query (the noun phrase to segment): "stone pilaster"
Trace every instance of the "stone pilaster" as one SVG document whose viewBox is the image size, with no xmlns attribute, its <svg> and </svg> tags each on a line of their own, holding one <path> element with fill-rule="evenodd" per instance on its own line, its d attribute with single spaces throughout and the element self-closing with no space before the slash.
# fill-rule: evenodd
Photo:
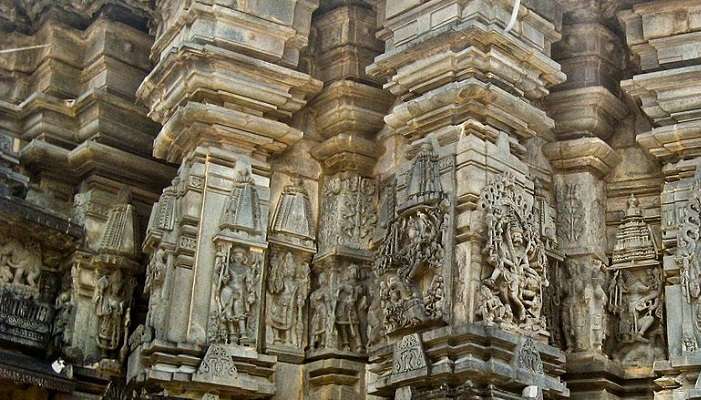
<svg viewBox="0 0 701 400">
<path fill-rule="evenodd" d="M 324 90 L 310 104 L 316 115 L 315 120 L 320 139 L 311 152 L 322 168 L 319 190 L 319 218 L 318 249 L 313 261 L 314 284 L 310 299 L 309 347 L 305 367 L 305 382 L 309 388 L 310 398 L 365 399 L 367 349 L 368 345 L 368 307 L 376 297 L 372 267 L 373 256 L 371 248 L 377 223 L 377 198 L 380 187 L 372 171 L 381 152 L 375 141 L 377 132 L 383 127 L 383 119 L 392 99 L 364 69 L 381 50 L 381 43 L 373 36 L 376 24 L 376 12 L 367 1 L 326 2 L 313 19 L 315 38 L 312 46 L 315 63 L 312 69 L 314 75 L 325 82 Z M 323 378 L 323 370 L 336 370 L 334 379 Z"/>
<path fill-rule="evenodd" d="M 559 39 L 560 10 L 532 3 L 523 4 L 516 11 L 516 22 L 505 32 L 514 4 L 506 1 L 447 1 L 409 2 L 387 0 L 380 38 L 385 40 L 385 53 L 377 57 L 367 72 L 387 80 L 384 88 L 401 99 L 385 119 L 389 129 L 387 143 L 394 143 L 382 157 L 382 173 L 395 178 L 396 189 L 390 189 L 390 207 L 376 265 L 380 278 L 382 302 L 380 322 L 390 339 L 371 353 L 372 371 L 379 376 L 369 392 L 391 397 L 474 395 L 488 389 L 521 395 L 523 390 L 553 397 L 566 395 L 567 391 L 558 379 L 564 359 L 562 353 L 547 344 L 548 333 L 542 308 L 549 270 L 540 211 L 534 212 L 534 183 L 529 164 L 532 138 L 548 139 L 555 124 L 536 104 L 549 93 L 548 88 L 565 80 L 559 65 L 550 58 L 551 44 Z M 470 342 L 489 341 L 497 335 L 512 344 L 501 350 L 492 349 L 478 358 L 503 365 L 503 371 L 488 382 L 480 378 L 486 365 L 465 361 L 473 357 L 468 345 L 442 352 L 440 345 L 461 337 L 472 334 Z M 504 273 L 531 286 L 534 295 L 509 294 Z M 527 277 L 516 272 L 521 261 L 531 266 Z M 524 245 L 534 250 L 526 260 L 517 255 Z M 410 354 L 424 362 L 419 365 L 404 362 Z M 524 368 L 531 372 L 528 379 L 520 373 Z"/>
<path fill-rule="evenodd" d="M 664 183 L 660 200 L 662 238 L 664 249 L 663 266 L 664 270 L 665 320 L 668 359 L 655 362 L 655 370 L 659 375 L 657 396 L 675 396 L 693 399 L 701 397 L 701 386 L 697 379 L 700 363 L 698 319 L 695 315 L 697 304 L 697 262 L 694 255 L 697 242 L 693 232 L 697 232 L 699 155 L 696 137 L 701 130 L 701 101 L 695 90 L 701 70 L 698 66 L 699 50 L 693 8 L 698 2 L 671 2 L 656 1 L 634 6 L 618 15 L 624 28 L 631 55 L 640 67 L 640 73 L 621 83 L 622 88 L 639 103 L 652 124 L 650 131 L 637 135 L 637 142 L 663 165 Z"/>
<path fill-rule="evenodd" d="M 3 77 L 12 77 L 13 84 L 2 89 L 0 124 L 18 140 L 19 159 L 23 170 L 30 178 L 27 183 L 26 201 L 55 215 L 74 222 L 84 230 L 85 241 L 71 250 L 70 261 L 61 265 L 60 292 L 56 303 L 60 308 L 61 336 L 57 343 L 59 356 L 76 365 L 88 367 L 87 373 L 104 380 L 123 375 L 122 364 L 126 354 L 126 338 L 130 325 L 133 290 L 140 272 L 140 219 L 144 219 L 157 194 L 176 172 L 172 167 L 151 159 L 151 143 L 159 126 L 146 116 L 146 110 L 136 103 L 135 91 L 151 67 L 147 53 L 153 41 L 146 31 L 146 23 L 150 12 L 146 6 L 127 7 L 107 0 L 72 5 L 41 1 L 23 5 L 17 3 L 2 10 L 16 13 L 11 27 L 3 18 L 3 49 L 30 46 L 40 46 L 7 54 L 0 62 Z M 118 196 L 120 190 L 131 195 Z M 85 389 L 79 384 L 76 391 Z"/>
<path fill-rule="evenodd" d="M 286 341 L 288 332 L 279 332 L 304 306 L 296 307 L 297 298 L 286 306 L 290 315 L 272 315 L 278 297 L 290 295 L 287 278 L 291 273 L 300 287 L 307 278 L 302 267 L 314 245 L 301 246 L 299 254 L 280 250 L 300 245 L 284 240 L 270 249 L 268 234 L 277 235 L 275 225 L 269 230 L 271 210 L 276 208 L 271 197 L 271 158 L 301 139 L 304 133 L 288 124 L 293 114 L 305 104 L 306 98 L 319 90 L 321 83 L 296 70 L 300 49 L 306 46 L 312 11 L 318 6 L 316 1 L 284 0 L 271 7 L 262 2 L 227 3 L 194 2 L 188 6 L 178 1 L 164 1 L 157 3 L 158 24 L 151 57 L 157 63 L 137 92 L 149 109 L 149 116 L 164 125 L 154 142 L 153 156 L 181 165 L 177 176 L 153 210 L 143 250 L 151 255 L 148 275 L 151 279 L 148 323 L 132 335 L 128 377 L 132 382 L 177 393 L 183 397 L 198 398 L 215 387 L 220 398 L 271 397 L 276 391 L 272 368 L 276 358 L 263 352 L 273 347 L 275 335 Z M 297 325 L 289 334 L 299 341 Z M 190 379 L 196 384 L 182 385 L 182 379 Z M 225 372 L 218 366 L 224 359 Z"/>
</svg>

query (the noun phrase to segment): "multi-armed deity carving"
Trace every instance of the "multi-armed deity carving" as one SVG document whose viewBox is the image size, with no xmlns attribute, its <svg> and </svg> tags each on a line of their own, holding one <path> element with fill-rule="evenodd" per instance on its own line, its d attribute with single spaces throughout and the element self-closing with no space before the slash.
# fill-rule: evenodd
<svg viewBox="0 0 701 400">
<path fill-rule="evenodd" d="M 481 203 L 486 212 L 485 218 L 487 239 L 484 250 L 487 264 L 490 268 L 488 277 L 483 280 L 480 292 L 480 306 L 477 311 L 484 321 L 497 324 L 506 330 L 516 330 L 526 333 L 546 335 L 545 317 L 542 312 L 543 304 L 543 288 L 548 285 L 547 273 L 548 263 L 543 243 L 535 224 L 535 217 L 525 191 L 517 185 L 512 174 L 505 173 L 493 178 L 482 192 Z"/>
<path fill-rule="evenodd" d="M 403 200 L 399 202 L 378 253 L 375 266 L 379 279 L 380 306 L 383 312 L 384 330 L 388 333 L 404 328 L 408 328 L 430 322 L 442 321 L 447 316 L 449 291 L 446 287 L 451 270 L 452 258 L 452 234 L 450 222 L 452 208 L 448 193 L 443 188 L 441 177 L 441 164 L 430 143 L 422 143 L 406 175 Z"/>
<path fill-rule="evenodd" d="M 656 357 L 661 355 L 664 344 L 663 309 L 663 287 L 662 272 L 657 259 L 658 250 L 649 226 L 645 223 L 638 200 L 631 194 L 624 217 L 616 232 L 616 242 L 613 252 L 613 264 L 609 267 L 608 300 L 608 310 L 616 317 L 615 336 L 616 342 L 613 357 L 627 364 L 646 365 L 651 366 Z"/>
</svg>

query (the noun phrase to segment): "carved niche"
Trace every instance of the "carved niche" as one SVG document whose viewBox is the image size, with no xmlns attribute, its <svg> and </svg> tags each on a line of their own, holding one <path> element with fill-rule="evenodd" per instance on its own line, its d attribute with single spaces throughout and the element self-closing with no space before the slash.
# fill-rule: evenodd
<svg viewBox="0 0 701 400">
<path fill-rule="evenodd" d="M 271 257 L 269 274 L 266 287 L 267 326 L 266 343 L 278 346 L 291 347 L 303 350 L 306 344 L 304 339 L 305 335 L 307 297 L 310 291 L 310 273 L 309 260 L 302 255 L 297 255 L 291 251 L 282 251 L 274 249 Z"/>
<path fill-rule="evenodd" d="M 260 306 L 260 284 L 263 260 L 262 252 L 255 252 L 243 247 L 234 246 L 230 243 L 218 243 L 215 261 L 213 297 L 214 306 L 210 314 L 208 334 L 208 343 L 225 344 L 235 344 L 249 346 L 255 345 L 257 334 L 258 311 Z"/>
<path fill-rule="evenodd" d="M 516 184 L 514 176 L 507 172 L 492 178 L 481 194 L 481 206 L 485 209 L 486 235 L 486 243 L 483 251 L 488 268 L 488 277 L 481 282 L 479 305 L 476 313 L 489 324 L 496 324 L 504 329 L 523 333 L 547 335 L 545 317 L 542 311 L 544 287 L 548 286 L 547 272 L 548 262 L 541 236 L 536 227 L 536 220 L 526 192 Z"/>
<path fill-rule="evenodd" d="M 302 357 L 307 344 L 308 306 L 307 300 L 311 289 L 311 274 L 310 263 L 316 250 L 315 235 L 309 198 L 301 178 L 292 179 L 292 184 L 285 186 L 276 207 L 269 231 L 269 239 L 271 246 L 266 285 L 266 345 L 268 349 L 295 353 Z"/>
<path fill-rule="evenodd" d="M 375 270 L 379 280 L 380 307 L 382 311 L 384 332 L 388 333 L 421 325 L 447 321 L 449 317 L 454 235 L 451 220 L 453 216 L 453 203 L 449 190 L 444 189 L 444 184 L 452 186 L 454 179 L 454 160 L 450 157 L 439 159 L 430 142 L 419 144 L 415 157 L 404 174 L 404 185 L 397 186 L 396 201 L 385 201 L 383 207 L 394 204 L 398 205 L 391 212 L 392 217 L 387 224 L 385 236 L 378 249 L 375 265 Z"/>
<path fill-rule="evenodd" d="M 135 278 L 130 275 L 138 266 L 135 260 L 137 253 L 137 242 L 135 226 L 135 211 L 131 201 L 131 192 L 125 187 L 118 194 L 116 203 L 110 208 L 107 221 L 97 248 L 97 253 L 93 258 L 93 263 L 96 267 L 96 282 L 94 287 L 92 300 L 95 312 L 97 330 L 95 340 L 103 358 L 114 358 L 118 349 L 120 359 L 126 357 L 132 295 L 136 282 Z"/>
<path fill-rule="evenodd" d="M 237 172 L 232 189 L 226 200 L 220 219 L 219 230 L 214 238 L 215 252 L 213 274 L 213 284 L 207 337 L 210 344 L 231 344 L 247 346 L 256 346 L 259 330 L 262 299 L 262 283 L 264 262 L 263 251 L 266 246 L 266 240 L 267 208 L 263 208 L 257 187 L 248 167 L 244 167 Z"/>
<path fill-rule="evenodd" d="M 120 269 L 110 272 L 98 271 L 98 276 L 93 295 L 93 301 L 97 323 L 97 333 L 96 337 L 97 345 L 102 351 L 103 356 L 111 356 L 115 350 L 120 349 L 120 343 L 126 349 L 132 293 L 135 282 L 133 278 L 125 277 Z"/>
<path fill-rule="evenodd" d="M 658 251 L 650 228 L 645 222 L 637 199 L 631 194 L 624 218 L 617 231 L 613 254 L 613 263 L 609 269 L 608 307 L 610 312 L 616 316 L 615 335 L 613 358 L 620 361 L 625 365 L 646 366 L 650 367 L 656 358 L 664 357 L 663 293 L 664 289 L 662 270 L 657 259 Z"/>
</svg>

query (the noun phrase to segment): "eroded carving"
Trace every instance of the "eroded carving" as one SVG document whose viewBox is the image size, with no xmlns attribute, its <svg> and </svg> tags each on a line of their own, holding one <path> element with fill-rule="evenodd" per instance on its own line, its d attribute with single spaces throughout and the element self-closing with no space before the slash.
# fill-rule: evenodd
<svg viewBox="0 0 701 400">
<path fill-rule="evenodd" d="M 535 228 L 535 221 L 531 206 L 528 202 L 525 191 L 517 186 L 513 176 L 507 173 L 492 178 L 482 193 L 481 204 L 486 212 L 487 243 L 484 251 L 487 263 L 491 269 L 488 277 L 481 284 L 490 290 L 481 289 L 481 302 L 490 303 L 490 307 L 483 307 L 480 313 L 481 318 L 488 322 L 498 322 L 504 329 L 513 330 L 517 329 L 525 332 L 546 334 L 545 318 L 542 313 L 543 301 L 543 288 L 548 285 L 547 272 L 548 262 L 540 235 Z M 501 307 L 507 307 L 508 311 Z"/>
<path fill-rule="evenodd" d="M 414 334 L 406 335 L 399 340 L 394 346 L 392 374 L 395 375 L 407 373 L 424 369 L 427 367 L 427 363 L 419 334 L 415 333 Z"/>
<path fill-rule="evenodd" d="M 406 201 L 399 204 L 396 217 L 392 221 L 378 252 L 375 265 L 376 271 L 380 278 L 380 290 L 381 305 L 384 315 L 385 330 L 389 332 L 418 325 L 425 322 L 442 320 L 446 304 L 444 270 L 449 263 L 446 254 L 450 238 L 450 204 L 447 193 L 443 191 L 440 179 L 439 160 L 430 143 L 423 143 L 407 174 L 406 189 Z"/>
<path fill-rule="evenodd" d="M 271 258 L 270 271 L 266 287 L 267 293 L 266 301 L 268 310 L 269 342 L 276 345 L 286 345 L 301 349 L 305 348 L 304 337 L 306 315 L 306 302 L 310 287 L 310 272 L 309 263 L 302 259 L 301 255 L 297 256 L 290 251 L 276 251 Z"/>
<path fill-rule="evenodd" d="M 601 353 L 607 333 L 606 331 L 608 319 L 606 309 L 608 298 L 605 287 L 605 278 L 603 273 L 606 269 L 601 260 L 583 261 L 571 259 L 566 262 L 566 267 L 568 272 L 566 281 L 561 283 L 561 287 L 563 298 L 563 303 L 561 308 L 565 349 L 571 352 L 594 351 Z"/>
<path fill-rule="evenodd" d="M 108 355 L 113 351 L 118 349 L 123 339 L 126 344 L 126 333 L 125 326 L 130 313 L 131 297 L 131 293 L 133 286 L 133 280 L 124 276 L 121 270 L 116 270 L 110 273 L 104 272 L 98 272 L 99 276 L 94 290 L 93 299 L 97 321 L 97 345 L 103 351 L 103 355 Z"/>
<path fill-rule="evenodd" d="M 37 295 L 39 287 L 39 277 L 41 273 L 42 263 L 42 252 L 39 243 L 31 240 L 26 240 L 23 242 L 14 238 L 8 238 L 0 246 L 0 285 L 10 285 L 16 289 L 27 293 Z"/>
<path fill-rule="evenodd" d="M 209 341 L 215 343 L 250 345 L 255 340 L 255 308 L 258 304 L 259 296 L 257 288 L 261 269 L 261 256 L 250 252 L 241 247 L 234 247 L 229 250 L 220 245 L 216 257 L 214 270 L 216 275 L 214 290 L 214 298 L 215 308 L 210 318 Z"/>
</svg>

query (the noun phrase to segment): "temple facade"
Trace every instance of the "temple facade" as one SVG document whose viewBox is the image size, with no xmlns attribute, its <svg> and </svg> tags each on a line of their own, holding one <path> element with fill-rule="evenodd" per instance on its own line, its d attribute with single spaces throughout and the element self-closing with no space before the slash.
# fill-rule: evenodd
<svg viewBox="0 0 701 400">
<path fill-rule="evenodd" d="M 232 400 L 236 399 L 443 400 L 478 399 L 701 400 L 701 0 L 0 0 L 0 399 L 35 400 Z"/>
</svg>

